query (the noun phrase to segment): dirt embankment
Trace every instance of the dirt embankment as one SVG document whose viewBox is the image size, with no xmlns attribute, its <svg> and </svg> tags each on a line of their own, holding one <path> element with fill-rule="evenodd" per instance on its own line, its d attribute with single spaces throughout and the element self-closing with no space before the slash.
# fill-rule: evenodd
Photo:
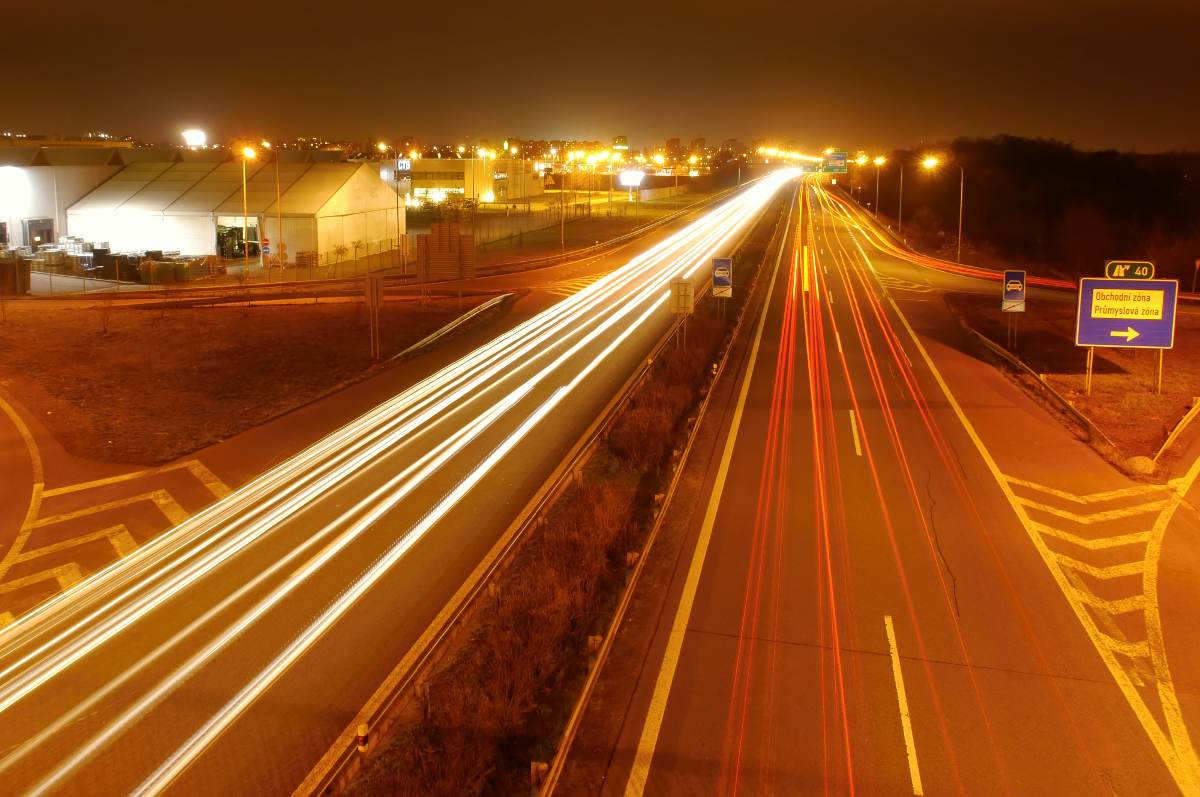
<svg viewBox="0 0 1200 797">
<path fill-rule="evenodd" d="M 243 431 L 374 373 L 381 366 L 369 357 L 367 315 L 362 303 L 288 304 L 247 307 L 231 305 L 161 311 L 157 308 L 45 305 L 34 300 L 8 303 L 7 321 L 0 323 L 0 383 L 41 420 L 71 453 L 92 459 L 151 465 L 167 462 Z M 394 355 L 447 323 L 483 299 L 471 298 L 459 303 L 456 299 L 386 302 L 380 311 L 384 358 Z"/>
</svg>

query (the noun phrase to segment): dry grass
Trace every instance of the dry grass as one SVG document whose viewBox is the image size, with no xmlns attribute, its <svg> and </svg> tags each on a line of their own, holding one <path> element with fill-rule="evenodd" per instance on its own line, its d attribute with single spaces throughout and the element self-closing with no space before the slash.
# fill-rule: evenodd
<svg viewBox="0 0 1200 797">
<path fill-rule="evenodd" d="M 1153 456 L 1200 391 L 1200 316 L 1183 312 L 1178 314 L 1175 349 L 1165 352 L 1162 395 L 1154 393 L 1158 353 L 1151 350 L 1121 349 L 1096 349 L 1092 395 L 1084 395 L 1086 349 L 1074 346 L 1075 305 L 1067 302 L 1045 302 L 1023 315 L 1020 321 L 1016 353 L 1037 372 L 1045 374 L 1047 382 L 1089 418 L 1116 444 L 1122 456 Z M 948 297 L 948 302 L 970 325 L 1003 347 L 1006 336 L 1004 314 L 999 311 L 998 301 L 989 297 L 957 295 Z"/>
<path fill-rule="evenodd" d="M 241 432 L 373 373 L 380 367 L 369 359 L 366 312 L 360 303 L 292 304 L 181 309 L 135 308 L 109 304 L 78 306 L 22 301 L 9 303 L 8 321 L 0 325 L 0 382 L 45 423 L 56 438 L 73 454 L 108 461 L 145 464 L 164 463 Z M 442 299 L 423 306 L 413 302 L 386 302 L 380 320 L 385 357 L 398 352 L 460 315 L 458 300 Z M 465 309 L 481 300 L 466 300 Z"/>
</svg>

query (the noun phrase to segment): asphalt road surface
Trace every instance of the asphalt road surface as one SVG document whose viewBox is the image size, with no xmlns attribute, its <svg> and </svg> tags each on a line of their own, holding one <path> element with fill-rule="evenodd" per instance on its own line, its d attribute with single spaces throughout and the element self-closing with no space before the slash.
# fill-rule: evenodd
<svg viewBox="0 0 1200 797">
<path fill-rule="evenodd" d="M 0 789 L 7 793 L 140 794 L 287 794 L 299 783 L 669 326 L 668 281 L 679 274 L 705 278 L 711 257 L 727 252 L 794 175 L 778 173 L 755 183 L 624 265 L 282 463 L 140 549 L 0 629 Z"/>
<path fill-rule="evenodd" d="M 695 517 L 694 543 L 674 581 L 643 672 L 608 673 L 637 685 L 605 775 L 580 793 L 640 795 L 781 794 L 1147 795 L 1200 793 L 1200 771 L 1189 731 L 1199 721 L 1196 602 L 1200 581 L 1194 463 L 1185 462 L 1168 486 L 1133 482 L 1097 456 L 993 368 L 969 352 L 940 295 L 946 289 L 999 293 L 998 279 L 910 255 L 851 207 L 812 182 L 775 279 L 753 360 L 740 375 L 746 390 L 708 475 L 708 514 Z"/>
</svg>

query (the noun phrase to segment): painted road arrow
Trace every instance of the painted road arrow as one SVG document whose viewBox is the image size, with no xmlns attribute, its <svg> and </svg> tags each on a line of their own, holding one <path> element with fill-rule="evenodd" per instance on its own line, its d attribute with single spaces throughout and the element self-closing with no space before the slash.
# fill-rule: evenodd
<svg viewBox="0 0 1200 797">
<path fill-rule="evenodd" d="M 1110 336 L 1115 337 L 1123 337 L 1127 342 L 1139 337 L 1139 332 L 1131 327 L 1127 327 L 1127 330 L 1113 330 L 1109 332 Z"/>
</svg>

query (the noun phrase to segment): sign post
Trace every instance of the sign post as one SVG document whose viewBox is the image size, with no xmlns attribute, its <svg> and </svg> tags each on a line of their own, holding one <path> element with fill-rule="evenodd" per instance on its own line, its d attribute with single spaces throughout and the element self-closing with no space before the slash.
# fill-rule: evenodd
<svg viewBox="0 0 1200 797">
<path fill-rule="evenodd" d="M 694 311 L 694 289 L 691 280 L 686 278 L 678 278 L 671 281 L 670 307 L 673 314 L 681 316 L 682 344 L 686 348 L 686 320 Z"/>
<path fill-rule="evenodd" d="M 1085 392 L 1090 395 L 1095 348 L 1146 348 L 1160 350 L 1156 390 L 1161 393 L 1162 352 L 1173 347 L 1178 286 L 1178 280 L 1082 278 L 1080 282 L 1075 345 L 1089 347 Z"/>
<path fill-rule="evenodd" d="M 369 341 L 370 355 L 373 360 L 381 359 L 380 312 L 380 307 L 382 303 L 382 276 L 368 274 L 364 279 L 365 302 L 368 312 Z"/>
<path fill-rule="evenodd" d="M 1019 318 L 1016 314 L 1025 312 L 1026 289 L 1027 285 L 1026 272 L 1022 270 L 1005 270 L 1003 275 L 1002 292 L 1002 312 L 1007 313 L 1007 336 L 1009 348 L 1015 349 L 1017 342 L 1017 334 Z"/>
</svg>

